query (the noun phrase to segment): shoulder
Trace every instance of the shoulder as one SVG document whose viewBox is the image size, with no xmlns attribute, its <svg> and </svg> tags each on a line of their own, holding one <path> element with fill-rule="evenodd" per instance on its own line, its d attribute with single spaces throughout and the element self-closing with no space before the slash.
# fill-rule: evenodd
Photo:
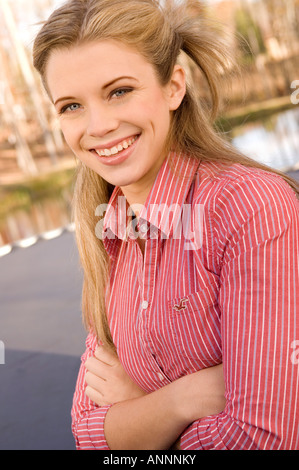
<svg viewBox="0 0 299 470">
<path fill-rule="evenodd" d="M 281 176 L 269 171 L 246 167 L 239 164 L 224 165 L 209 162 L 199 166 L 199 172 L 196 183 L 194 194 L 195 207 L 201 206 L 201 211 L 211 235 L 210 239 L 214 239 L 225 247 L 229 241 L 232 247 L 238 240 L 246 238 L 250 239 L 250 243 L 262 244 L 264 240 L 279 237 L 285 232 L 290 231 L 298 234 L 299 224 L 299 202 L 293 189 Z"/>
<path fill-rule="evenodd" d="M 290 205 L 295 207 L 298 212 L 299 202 L 294 191 L 286 181 L 279 175 L 269 171 L 253 167 L 248 167 L 237 163 L 227 164 L 220 162 L 204 162 L 199 166 L 195 184 L 194 199 L 198 202 L 205 204 L 212 210 L 216 210 L 221 207 L 223 209 L 227 206 L 238 205 L 240 210 L 251 211 L 269 204 L 279 206 L 283 209 Z"/>
</svg>

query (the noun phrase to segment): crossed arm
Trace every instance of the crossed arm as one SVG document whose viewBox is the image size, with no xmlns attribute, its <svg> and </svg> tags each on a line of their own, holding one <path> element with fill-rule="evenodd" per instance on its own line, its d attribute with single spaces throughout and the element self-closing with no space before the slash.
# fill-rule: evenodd
<svg viewBox="0 0 299 470">
<path fill-rule="evenodd" d="M 214 231 L 223 250 L 216 253 L 222 264 L 220 276 L 219 304 L 221 308 L 222 351 L 225 381 L 222 376 L 222 366 L 205 369 L 181 378 L 150 394 L 146 394 L 131 382 L 118 361 L 103 349 L 90 349 L 81 368 L 73 409 L 75 435 L 80 448 L 107 448 L 107 444 L 112 449 L 168 449 L 179 437 L 182 449 L 290 450 L 298 449 L 299 435 L 299 396 L 298 392 L 299 374 L 298 362 L 293 358 L 293 349 L 299 337 L 298 306 L 298 245 L 299 221 L 298 202 L 284 183 L 274 178 L 264 181 L 259 177 L 249 179 L 243 178 L 221 191 L 213 217 Z M 245 194 L 250 203 L 251 211 L 246 207 L 241 213 L 240 194 Z M 226 404 L 224 400 L 224 380 Z"/>
<path fill-rule="evenodd" d="M 86 372 L 85 377 L 87 386 L 84 394 L 99 406 L 112 405 L 108 410 L 105 420 L 105 436 L 110 449 L 168 449 L 175 443 L 180 435 L 187 426 L 194 421 L 208 415 L 220 413 L 225 407 L 223 374 L 221 365 L 208 368 L 181 378 L 169 384 L 154 392 L 147 394 L 129 377 L 116 356 L 103 346 L 96 348 L 94 356 L 87 359 L 85 363 Z"/>
</svg>

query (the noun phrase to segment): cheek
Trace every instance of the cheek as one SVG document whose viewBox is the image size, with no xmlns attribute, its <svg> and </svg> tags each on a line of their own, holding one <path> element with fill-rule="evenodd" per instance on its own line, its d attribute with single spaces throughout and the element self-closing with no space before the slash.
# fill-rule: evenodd
<svg viewBox="0 0 299 470">
<path fill-rule="evenodd" d="M 170 112 L 168 107 L 163 98 L 162 100 L 160 95 L 153 95 L 150 100 L 144 101 L 140 107 L 139 118 L 139 123 L 145 128 L 147 128 L 151 131 L 156 135 L 161 135 L 166 133 L 169 127 L 170 123 Z"/>
<path fill-rule="evenodd" d="M 164 119 L 170 112 L 169 108 L 169 104 L 161 89 L 156 87 L 152 87 L 149 92 L 144 95 L 139 97 L 138 102 L 135 102 L 135 111 L 139 114 L 141 118 L 149 120 L 156 121 Z"/>
<path fill-rule="evenodd" d="M 77 129 L 77 127 L 75 123 L 65 122 L 61 122 L 60 124 L 61 130 L 64 136 L 66 142 L 69 147 L 74 150 L 78 147 L 79 143 L 79 133 Z"/>
</svg>

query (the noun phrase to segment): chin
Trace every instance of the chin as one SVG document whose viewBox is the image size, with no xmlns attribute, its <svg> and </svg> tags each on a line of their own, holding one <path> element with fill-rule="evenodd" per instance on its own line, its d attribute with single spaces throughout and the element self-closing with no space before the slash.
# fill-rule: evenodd
<svg viewBox="0 0 299 470">
<path fill-rule="evenodd" d="M 127 187 L 135 184 L 139 181 L 141 177 L 138 175 L 133 174 L 133 171 L 127 172 L 122 171 L 123 174 L 118 175 L 114 177 L 113 178 L 112 174 L 107 175 L 107 179 L 103 176 L 109 183 L 115 186 L 122 187 Z"/>
</svg>

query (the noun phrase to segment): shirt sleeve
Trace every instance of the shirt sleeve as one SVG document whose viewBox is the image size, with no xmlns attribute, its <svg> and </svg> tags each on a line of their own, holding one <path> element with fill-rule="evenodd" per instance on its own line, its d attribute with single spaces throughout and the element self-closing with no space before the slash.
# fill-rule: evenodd
<svg viewBox="0 0 299 470">
<path fill-rule="evenodd" d="M 294 192 L 283 179 L 275 175 L 262 172 L 254 177 L 250 176 L 240 177 L 232 182 L 228 182 L 221 188 L 210 212 L 209 225 L 213 226 L 210 239 L 212 248 L 211 265 L 217 265 L 220 284 L 218 300 L 221 312 L 221 329 L 223 360 L 226 395 L 226 407 L 222 413 L 199 420 L 191 424 L 181 436 L 181 449 L 256 450 L 290 450 L 299 448 L 299 369 L 298 365 L 299 325 L 299 270 L 298 265 L 299 249 L 299 205 Z"/>
<path fill-rule="evenodd" d="M 107 412 L 111 405 L 100 407 L 90 400 L 85 394 L 86 383 L 85 380 L 85 369 L 84 365 L 87 359 L 94 355 L 96 347 L 98 345 L 96 337 L 89 333 L 86 340 L 86 350 L 81 359 L 81 364 L 78 375 L 73 401 L 72 409 L 71 413 L 72 417 L 72 430 L 75 440 L 77 450 L 109 450 L 109 448 L 104 435 L 104 422 Z"/>
</svg>

